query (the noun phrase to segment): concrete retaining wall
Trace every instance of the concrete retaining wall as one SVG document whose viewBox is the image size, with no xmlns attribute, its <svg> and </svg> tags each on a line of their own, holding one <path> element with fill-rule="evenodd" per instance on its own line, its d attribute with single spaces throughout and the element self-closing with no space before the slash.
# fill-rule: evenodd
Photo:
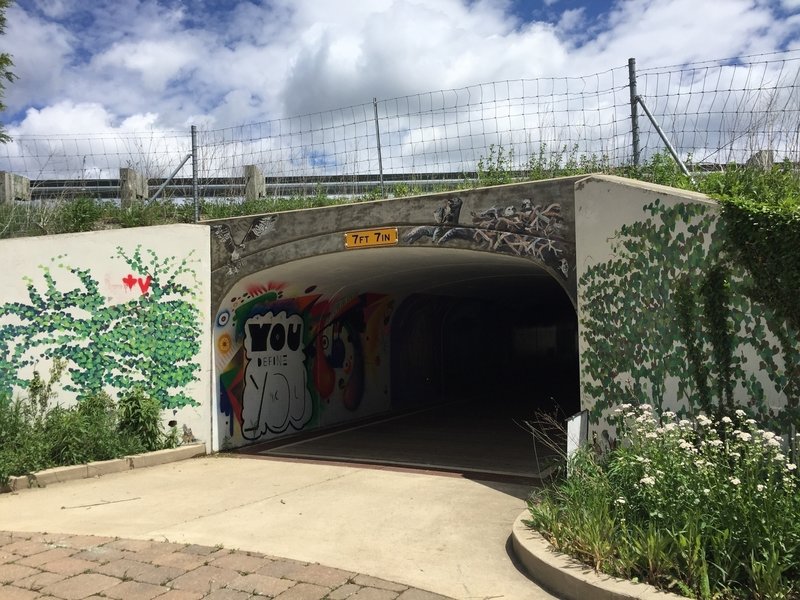
<svg viewBox="0 0 800 600">
<path fill-rule="evenodd" d="M 209 232 L 206 226 L 176 225 L 4 240 L 0 242 L 0 267 L 4 284 L 0 294 L 0 394 L 22 395 L 35 370 L 47 380 L 54 357 L 64 361 L 64 373 L 53 389 L 53 403 L 72 405 L 81 395 L 104 389 L 113 396 L 138 385 L 162 402 L 164 424 L 174 420 L 187 441 L 193 437 L 204 442 L 213 442 L 211 422 L 211 347 L 209 337 Z"/>
<path fill-rule="evenodd" d="M 679 280 L 687 280 L 692 296 L 692 325 L 697 343 L 711 369 L 709 386 L 714 391 L 718 378 L 713 367 L 711 337 L 705 322 L 701 288 L 708 269 L 716 263 L 721 249 L 721 236 L 716 233 L 721 214 L 717 204 L 704 195 L 608 176 L 591 176 L 575 185 L 575 216 L 582 406 L 590 411 L 591 421 L 603 429 L 603 420 L 618 404 L 626 402 L 648 402 L 658 410 L 672 410 L 684 415 L 704 410 L 690 369 L 685 336 L 681 330 L 676 298 Z M 786 330 L 786 323 L 775 318 L 767 308 L 752 301 L 745 291 L 747 276 L 734 265 L 730 278 L 731 307 L 728 319 L 733 328 L 734 353 L 732 371 L 735 400 L 753 415 L 785 432 L 791 420 L 784 391 L 786 378 L 798 363 L 800 346 L 796 343 L 785 349 L 777 340 L 782 336 L 797 340 L 797 333 Z M 712 402 L 720 402 L 716 391 Z"/>
<path fill-rule="evenodd" d="M 453 254 L 494 254 L 492 267 L 527 264 L 578 307 L 581 401 L 597 427 L 620 401 L 647 401 L 658 408 L 690 413 L 699 409 L 675 306 L 676 281 L 688 277 L 695 294 L 696 314 L 702 313 L 697 288 L 719 249 L 717 205 L 703 196 L 611 177 L 589 176 L 226 220 L 202 225 L 177 225 L 0 241 L 4 288 L 0 292 L 0 393 L 19 394 L 36 371 L 46 378 L 53 356 L 65 360 L 66 371 L 55 389 L 57 402 L 70 403 L 87 390 L 104 389 L 112 393 L 142 384 L 162 402 L 165 422 L 175 421 L 215 451 L 225 444 L 235 446 L 424 404 L 441 394 L 445 372 L 471 381 L 472 367 L 455 368 L 444 360 L 445 349 L 429 333 L 414 334 L 404 322 L 402 336 L 391 339 L 395 317 L 423 297 L 417 289 L 393 287 L 394 272 L 381 272 L 384 248 L 348 250 L 348 233 L 373 227 L 395 230 L 394 246 L 409 266 L 453 259 Z M 779 426 L 787 411 L 782 382 L 800 358 L 796 344 L 787 351 L 774 340 L 792 333 L 743 293 L 744 275 L 732 274 L 736 398 L 763 419 L 772 415 Z M 505 350 L 485 352 L 480 362 L 488 373 L 515 348 L 529 361 L 538 356 L 535 345 L 518 338 L 536 330 L 526 326 L 477 341 L 465 334 L 463 345 Z M 474 323 L 473 312 L 485 309 L 435 298 L 421 303 L 432 315 L 415 321 L 421 332 L 445 317 Z M 549 349 L 574 347 L 574 320 L 571 328 L 549 324 Z M 711 355 L 708 335 L 698 315 L 697 335 L 702 348 Z M 351 282 L 338 271 L 339 260 L 356 261 L 348 271 Z M 464 363 L 472 355 L 457 348 L 446 353 Z M 514 376 L 524 381 L 527 363 L 513 365 Z M 566 370 L 548 372 L 548 377 L 574 377 Z M 358 264 L 372 275 L 360 281 Z"/>
</svg>

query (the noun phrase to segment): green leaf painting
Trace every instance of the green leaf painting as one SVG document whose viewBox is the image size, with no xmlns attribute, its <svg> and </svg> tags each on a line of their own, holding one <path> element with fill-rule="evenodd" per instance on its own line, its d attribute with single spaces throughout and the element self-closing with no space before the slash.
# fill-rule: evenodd
<svg viewBox="0 0 800 600">
<path fill-rule="evenodd" d="M 710 413 L 733 398 L 761 423 L 785 430 L 790 423 L 797 423 L 800 388 L 800 356 L 797 331 L 748 293 L 752 287 L 744 269 L 724 255 L 725 224 L 717 211 L 702 204 L 679 204 L 668 206 L 658 200 L 643 207 L 645 219 L 622 226 L 611 240 L 612 259 L 590 266 L 579 280 L 581 334 L 583 338 L 581 361 L 583 396 L 593 422 L 599 422 L 609 409 L 626 402 L 649 403 L 657 410 L 675 410 L 680 414 Z"/>
<path fill-rule="evenodd" d="M 41 266 L 41 281 L 26 277 L 28 301 L 0 304 L 0 396 L 11 395 L 13 388 L 27 385 L 20 373 L 40 360 L 57 358 L 65 360 L 69 377 L 63 389 L 76 393 L 78 400 L 106 389 L 127 390 L 137 385 L 158 400 L 164 409 L 197 404 L 186 392 L 187 385 L 196 380 L 199 367 L 197 360 L 201 330 L 197 296 L 198 283 L 190 255 L 182 259 L 171 257 L 161 258 L 152 250 L 143 251 L 140 245 L 131 254 L 118 247 L 113 258 L 120 259 L 124 265 L 120 278 L 134 297 L 123 303 L 109 304 L 90 270 L 68 265 L 64 255 L 52 259 L 50 265 Z"/>
</svg>

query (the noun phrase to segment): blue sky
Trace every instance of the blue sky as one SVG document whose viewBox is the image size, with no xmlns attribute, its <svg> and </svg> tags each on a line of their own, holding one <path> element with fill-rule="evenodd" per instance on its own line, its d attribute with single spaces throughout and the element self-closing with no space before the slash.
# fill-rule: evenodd
<svg viewBox="0 0 800 600">
<path fill-rule="evenodd" d="M 0 45 L 13 55 L 19 80 L 7 87 L 4 121 L 15 135 L 167 129 L 185 130 L 190 124 L 219 127 L 295 115 L 431 90 L 455 88 L 486 81 L 590 74 L 625 64 L 628 57 L 636 57 L 641 68 L 800 47 L 800 0 L 222 0 L 20 0 L 7 11 L 8 25 Z"/>
</svg>

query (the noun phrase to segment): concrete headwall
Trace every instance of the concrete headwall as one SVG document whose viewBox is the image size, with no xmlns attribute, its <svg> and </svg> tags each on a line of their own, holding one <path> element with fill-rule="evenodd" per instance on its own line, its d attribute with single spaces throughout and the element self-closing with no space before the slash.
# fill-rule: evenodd
<svg viewBox="0 0 800 600">
<path fill-rule="evenodd" d="M 529 377 L 562 350 L 574 364 L 575 308 L 579 325 L 581 408 L 587 409 L 595 426 L 619 403 L 647 401 L 659 409 L 691 414 L 703 408 L 689 364 L 686 339 L 676 308 L 677 282 L 688 281 L 696 323 L 691 336 L 711 361 L 711 344 L 698 288 L 720 252 L 717 205 L 702 195 L 605 176 L 589 176 L 226 220 L 200 225 L 177 225 L 0 241 L 4 287 L 0 292 L 0 394 L 22 394 L 35 369 L 45 377 L 54 356 L 67 362 L 55 401 L 68 404 L 97 389 L 117 393 L 139 384 L 162 402 L 165 423 L 173 420 L 214 449 L 251 443 L 441 401 L 446 392 L 492 396 L 492 376 L 514 379 L 516 396 L 542 395 L 542 380 Z M 797 333 L 745 294 L 746 276 L 732 272 L 730 317 L 735 341 L 733 373 L 736 400 L 756 416 L 779 427 L 792 417 L 785 394 L 787 377 L 800 367 Z M 477 281 L 505 281 L 497 298 L 491 283 L 443 292 L 419 290 L 425 276 L 443 279 L 430 288 L 440 290 L 452 268 L 459 269 L 453 281 L 469 282 L 475 268 L 482 269 Z M 393 248 L 348 248 L 353 234 L 385 227 Z M 546 384 L 562 377 L 574 382 L 574 367 L 546 368 Z M 556 320 L 529 314 L 559 310 Z M 517 285 L 518 277 L 532 275 L 533 284 Z M 444 269 L 424 270 L 438 261 Z M 709 386 L 718 384 L 712 368 Z M 402 270 L 419 274 L 403 279 Z"/>
<path fill-rule="evenodd" d="M 515 256 L 550 274 L 575 302 L 573 207 L 573 177 L 556 180 L 250 217 L 211 222 L 215 362 L 219 401 L 219 434 L 225 445 L 236 446 L 362 418 L 392 409 L 420 407 L 442 391 L 440 364 L 421 367 L 422 357 L 441 363 L 437 341 L 429 333 L 432 327 L 422 327 L 418 336 L 403 331 L 403 343 L 413 348 L 396 354 L 410 366 L 402 385 L 391 381 L 391 334 L 393 315 L 415 290 L 394 293 L 391 277 L 365 283 L 337 276 L 337 254 L 344 262 L 360 252 L 379 258 L 381 249 L 351 249 L 349 238 L 364 229 L 387 228 L 395 230 L 393 247 L 409 252 L 426 247 L 470 250 Z M 306 268 L 302 259 L 310 258 L 324 267 Z M 331 257 L 320 263 L 319 257 Z"/>
<path fill-rule="evenodd" d="M 466 249 L 517 256 L 533 261 L 553 275 L 575 302 L 573 185 L 579 176 L 544 181 L 389 200 L 212 221 L 212 309 L 216 311 L 227 302 L 228 293 L 240 279 L 270 267 L 309 257 L 347 251 L 345 233 L 363 229 L 385 227 L 398 228 L 398 247 L 420 247 L 429 246 Z"/>
<path fill-rule="evenodd" d="M 63 359 L 66 367 L 59 383 L 55 386 L 53 404 L 70 405 L 82 396 L 102 389 L 115 397 L 134 386 L 140 386 L 162 403 L 164 424 L 176 420 L 179 432 L 212 443 L 211 372 L 209 261 L 209 228 L 197 225 L 165 226 L 16 239 L 0 241 L 0 270 L 3 274 L 3 288 L 0 292 L 0 394 L 22 395 L 35 370 L 46 380 L 53 358 Z"/>
</svg>

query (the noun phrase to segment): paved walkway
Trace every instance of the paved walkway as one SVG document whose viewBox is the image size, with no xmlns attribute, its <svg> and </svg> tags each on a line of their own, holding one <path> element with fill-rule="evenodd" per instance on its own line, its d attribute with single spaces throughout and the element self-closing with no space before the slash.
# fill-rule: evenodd
<svg viewBox="0 0 800 600">
<path fill-rule="evenodd" d="M 446 597 L 373 577 L 314 564 L 273 557 L 258 553 L 233 551 L 219 547 L 82 535 L 0 532 L 0 597 L 4 600 L 32 600 L 36 599 L 89 600 L 104 598 L 118 600 L 256 600 L 262 598 L 286 600 L 447 600 Z"/>
<path fill-rule="evenodd" d="M 222 568 L 225 563 L 211 565 L 211 560 L 159 565 L 149 558 L 152 554 L 171 555 L 177 561 L 187 554 L 185 547 L 222 545 L 226 550 L 245 550 L 263 556 L 278 556 L 302 563 L 323 565 L 345 572 L 359 573 L 402 584 L 403 589 L 372 591 L 362 577 L 352 582 L 365 588 L 355 599 L 415 598 L 409 587 L 460 600 L 548 600 L 553 598 L 517 569 L 508 549 L 512 523 L 524 508 L 530 486 L 480 481 L 421 472 L 362 468 L 353 466 L 225 456 L 209 456 L 0 495 L 0 531 L 37 532 L 106 537 L 102 548 L 132 553 L 143 542 L 140 558 L 127 558 L 139 564 L 199 570 L 195 575 L 177 572 L 171 581 L 185 581 Z M 42 557 L 1 560 L 0 581 L 14 582 L 34 574 L 33 570 L 52 571 L 29 562 L 69 553 L 69 549 L 39 547 Z M 299 593 L 321 582 L 296 579 L 294 570 L 281 575 L 294 585 L 282 593 Z M 90 580 L 112 577 L 123 583 L 127 573 L 96 571 Z M 229 587 L 247 570 L 227 568 L 226 574 L 234 579 L 216 581 Z M 85 556 L 63 556 L 67 563 L 89 569 Z M 275 577 L 265 564 L 260 564 L 250 575 Z M 149 539 L 178 544 L 151 549 Z M 240 598 L 232 589 L 211 598 Z M 126 549 L 118 539 L 138 541 Z M 205 580 L 197 592 L 210 592 Z M 333 583 L 324 593 L 335 594 Z M 150 598 L 129 594 L 127 599 Z M 168 600 L 182 597 L 162 595 Z M 141 581 L 151 585 L 163 582 Z"/>
</svg>

